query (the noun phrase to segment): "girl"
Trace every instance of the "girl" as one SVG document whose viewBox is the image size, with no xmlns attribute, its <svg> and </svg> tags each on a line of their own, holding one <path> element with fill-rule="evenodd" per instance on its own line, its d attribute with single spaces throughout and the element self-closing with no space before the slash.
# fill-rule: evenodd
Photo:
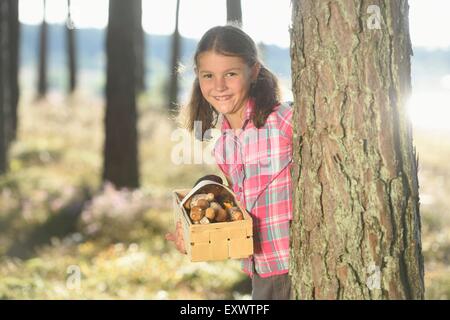
<svg viewBox="0 0 450 320">
<path fill-rule="evenodd" d="M 213 153 L 217 163 L 240 202 L 244 205 L 253 218 L 254 234 L 254 255 L 242 261 L 243 270 L 252 277 L 252 299 L 289 299 L 291 290 L 290 278 L 288 274 L 289 254 L 289 228 L 292 217 L 292 189 L 290 173 L 290 165 L 292 161 L 292 106 L 288 104 L 280 104 L 280 93 L 276 77 L 260 62 L 254 41 L 239 28 L 228 25 L 215 27 L 206 32 L 199 43 L 194 57 L 196 77 L 190 101 L 187 107 L 188 117 L 187 126 L 192 133 L 195 121 L 201 121 L 201 136 L 196 137 L 203 140 L 207 130 L 220 123 L 221 135 L 215 145 Z M 166 238 L 174 242 L 180 252 L 185 252 L 181 226 L 178 222 L 175 234 L 167 234 Z"/>
</svg>

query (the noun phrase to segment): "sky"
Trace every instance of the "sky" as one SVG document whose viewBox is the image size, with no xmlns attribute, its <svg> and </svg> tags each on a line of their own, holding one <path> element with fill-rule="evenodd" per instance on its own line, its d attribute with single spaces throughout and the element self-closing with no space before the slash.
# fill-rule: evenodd
<svg viewBox="0 0 450 320">
<path fill-rule="evenodd" d="M 290 23 L 290 0 L 242 0 L 242 6 L 244 26 L 244 30 L 258 42 L 263 41 L 268 44 L 275 44 L 285 47 L 289 47 L 289 34 L 288 30 Z M 206 30 L 215 25 L 222 25 L 226 23 L 226 0 L 180 0 L 179 31 L 185 37 L 199 39 Z M 154 34 L 172 34 L 175 24 L 174 18 L 176 7 L 176 0 L 142 0 L 143 8 L 143 27 L 146 32 Z M 72 0 L 73 15 L 72 19 L 76 28 L 82 28 L 89 27 L 102 28 L 106 26 L 108 17 L 108 0 Z M 43 14 L 41 0 L 19 0 L 19 17 L 22 23 L 36 24 L 41 23 Z M 63 22 L 67 16 L 66 0 L 47 0 L 47 8 L 46 13 L 47 21 L 51 23 Z M 278 23 L 261 23 L 261 21 L 275 21 Z"/>
<path fill-rule="evenodd" d="M 241 0 L 244 24 L 243 28 L 254 40 L 285 47 L 289 46 L 289 29 L 291 14 L 291 0 Z M 410 32 L 413 46 L 425 47 L 430 49 L 443 48 L 450 48 L 450 37 L 448 33 L 450 29 L 450 0 L 409 0 L 410 10 Z M 190 38 L 199 39 L 206 30 L 215 25 L 226 24 L 226 0 L 181 0 L 179 30 L 182 35 Z M 143 27 L 146 32 L 154 34 L 172 34 L 174 27 L 174 17 L 176 5 L 176 0 L 142 0 L 143 6 Z M 108 17 L 108 0 L 72 0 L 73 14 L 72 18 L 76 28 L 82 28 L 89 27 L 102 28 L 106 26 Z M 38 24 L 43 20 L 42 0 L 19 0 L 19 8 L 20 20 L 25 23 Z M 63 22 L 67 16 L 66 0 L 47 0 L 47 8 L 46 12 L 47 20 L 52 23 Z"/>
</svg>

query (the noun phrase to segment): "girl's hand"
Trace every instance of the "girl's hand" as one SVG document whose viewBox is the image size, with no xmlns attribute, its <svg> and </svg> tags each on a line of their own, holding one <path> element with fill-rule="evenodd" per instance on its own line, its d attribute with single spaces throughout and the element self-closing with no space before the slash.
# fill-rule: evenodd
<svg viewBox="0 0 450 320">
<path fill-rule="evenodd" d="M 175 233 L 167 233 L 165 236 L 166 240 L 174 242 L 177 249 L 180 253 L 185 254 L 187 254 L 186 253 L 183 236 L 183 229 L 181 223 L 181 221 L 177 221 Z"/>
</svg>

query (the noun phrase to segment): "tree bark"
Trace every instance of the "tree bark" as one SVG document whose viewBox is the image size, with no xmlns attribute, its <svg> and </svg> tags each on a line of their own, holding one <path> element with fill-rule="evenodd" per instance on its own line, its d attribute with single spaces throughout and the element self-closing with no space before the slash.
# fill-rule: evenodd
<svg viewBox="0 0 450 320">
<path fill-rule="evenodd" d="M 8 19 L 9 11 L 9 1 L 0 1 L 0 174 L 6 173 L 8 166 L 7 160 L 8 158 L 8 143 L 9 130 L 8 126 L 10 122 L 10 102 L 11 104 L 10 94 L 11 90 L 10 85 L 10 78 L 9 65 L 10 61 L 9 34 L 9 23 Z"/>
<path fill-rule="evenodd" d="M 19 52 L 20 30 L 20 26 L 18 14 L 18 0 L 8 0 L 9 8 L 9 16 L 8 14 L 9 22 L 10 56 L 10 74 L 11 96 L 11 130 L 9 140 L 11 141 L 15 140 L 17 135 L 18 119 L 18 111 L 19 93 L 20 95 L 19 86 Z"/>
<path fill-rule="evenodd" d="M 43 19 L 40 30 L 39 53 L 39 58 L 38 81 L 38 97 L 41 98 L 45 96 L 47 92 L 47 49 L 48 29 L 48 25 L 46 21 L 46 0 L 43 0 Z"/>
<path fill-rule="evenodd" d="M 292 80 L 295 105 L 293 120 L 294 126 L 294 164 L 293 168 L 294 200 L 294 220 L 292 226 L 291 257 L 291 270 L 295 299 L 424 299 L 424 272 L 421 248 L 421 230 L 416 157 L 412 142 L 411 125 L 407 117 L 405 104 L 410 91 L 410 58 L 412 51 L 409 34 L 408 9 L 407 0 L 385 1 L 368 1 L 330 1 L 301 0 L 293 2 L 293 22 L 291 33 Z"/>
<path fill-rule="evenodd" d="M 143 92 L 146 88 L 145 75 L 146 77 L 146 67 L 145 58 L 146 54 L 145 49 L 145 35 L 144 30 L 142 26 L 142 0 L 137 0 L 137 3 L 135 7 L 136 11 L 135 14 L 136 30 L 135 34 L 136 38 L 136 73 L 137 81 L 136 79 L 137 87 L 137 92 Z"/>
<path fill-rule="evenodd" d="M 177 0 L 176 8 L 175 21 L 175 27 L 174 32 L 172 36 L 172 48 L 171 71 L 169 83 L 169 99 L 168 103 L 170 112 L 175 113 L 177 108 L 178 98 L 178 80 L 180 52 L 180 36 L 178 28 L 180 0 Z"/>
<path fill-rule="evenodd" d="M 71 16 L 71 1 L 67 0 L 68 14 L 66 26 L 67 46 L 68 69 L 69 77 L 69 85 L 68 90 L 70 94 L 74 92 L 76 88 L 77 84 L 77 66 L 76 43 L 76 39 L 75 28 Z"/>
<path fill-rule="evenodd" d="M 242 17 L 241 0 L 227 0 L 227 22 L 236 24 L 241 27 L 242 27 Z"/>
<path fill-rule="evenodd" d="M 136 188 L 139 186 L 138 159 L 137 115 L 136 104 L 136 87 L 135 16 L 137 1 L 109 0 L 109 20 L 107 32 L 107 66 L 106 99 L 105 135 L 103 180 L 112 182 L 117 188 L 124 187 Z"/>
</svg>

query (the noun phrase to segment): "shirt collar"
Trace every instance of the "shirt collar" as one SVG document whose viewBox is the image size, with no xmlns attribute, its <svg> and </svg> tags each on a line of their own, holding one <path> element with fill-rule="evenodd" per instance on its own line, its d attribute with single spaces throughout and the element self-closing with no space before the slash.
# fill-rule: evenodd
<svg viewBox="0 0 450 320">
<path fill-rule="evenodd" d="M 244 121 L 242 129 L 245 129 L 246 126 L 251 119 L 255 104 L 254 98 L 249 98 L 247 101 L 244 112 Z M 221 130 L 223 131 L 228 129 L 232 129 L 228 121 L 224 115 L 221 115 L 222 121 Z"/>
</svg>

